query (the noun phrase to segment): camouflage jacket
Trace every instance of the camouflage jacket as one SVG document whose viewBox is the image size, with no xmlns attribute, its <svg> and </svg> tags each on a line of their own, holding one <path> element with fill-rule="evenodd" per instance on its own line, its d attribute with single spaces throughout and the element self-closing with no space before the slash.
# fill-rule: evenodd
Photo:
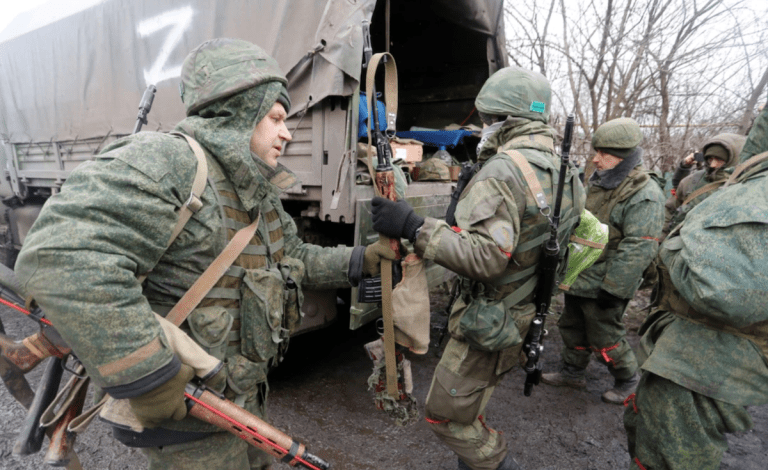
<svg viewBox="0 0 768 470">
<path fill-rule="evenodd" d="M 570 288 L 569 294 L 589 298 L 596 298 L 601 288 L 620 298 L 631 299 L 640 284 L 643 272 L 655 258 L 664 219 L 664 195 L 656 181 L 652 178 L 638 165 L 627 175 L 619 186 L 612 189 L 603 188 L 590 179 L 590 185 L 587 191 L 586 209 L 593 213 L 601 222 L 609 225 L 609 242 L 600 258 L 590 267 L 582 272 Z"/>
<path fill-rule="evenodd" d="M 506 303 L 524 339 L 534 314 L 533 295 L 536 279 L 535 272 L 542 245 L 549 235 L 547 219 L 541 213 L 520 169 L 507 154 L 498 151 L 514 150 L 520 152 L 533 168 L 550 204 L 554 199 L 553 188 L 559 172 L 559 158 L 555 155 L 552 129 L 540 122 L 511 118 L 485 143 L 478 159 L 483 165 L 470 181 L 461 196 L 455 212 L 457 227 L 452 227 L 442 220 L 427 218 L 414 244 L 417 253 L 459 274 L 462 279 L 462 297 L 455 303 L 451 317 L 451 324 L 468 308 L 475 303 L 491 300 L 508 299 L 513 296 L 516 300 Z M 565 246 L 583 208 L 585 195 L 576 168 L 571 167 L 562 201 L 560 234 Z M 455 328 L 449 323 L 449 328 L 455 337 Z"/>
<path fill-rule="evenodd" d="M 710 173 L 706 168 L 694 171 L 680 181 L 675 195 L 666 206 L 666 217 L 665 234 L 685 219 L 686 213 L 714 192 L 717 188 L 713 183 L 724 183 L 730 175 L 728 169 L 733 167 L 737 162 L 739 153 L 744 145 L 744 137 L 733 134 L 723 134 L 707 141 L 706 146 L 717 144 L 725 148 L 728 153 L 728 159 L 722 167 Z M 699 195 L 690 200 L 684 209 L 680 210 L 688 198 L 693 196 L 695 192 L 709 185 L 710 190 Z"/>
<path fill-rule="evenodd" d="M 675 229 L 661 247 L 659 255 L 664 265 L 659 308 L 648 318 L 641 329 L 642 354 L 647 357 L 642 364 L 642 368 L 705 396 L 737 405 L 756 405 L 768 403 L 768 310 L 764 307 L 768 296 L 768 252 L 764 243 L 768 216 L 768 160 L 743 173 L 738 183 L 720 189 L 689 212 L 683 224 Z M 763 140 L 763 149 L 768 150 L 768 134 L 754 136 Z"/>
<path fill-rule="evenodd" d="M 152 314 L 152 307 L 173 305 L 225 247 L 227 238 L 223 209 L 210 179 L 201 198 L 203 206 L 192 218 L 170 247 L 165 249 L 177 220 L 176 210 L 188 199 L 196 167 L 196 158 L 185 140 L 164 134 L 144 132 L 117 141 L 105 149 L 94 161 L 81 164 L 70 176 L 59 193 L 49 199 L 27 237 L 15 267 L 19 280 L 36 300 L 88 370 L 95 383 L 116 398 L 138 396 L 174 376 L 180 365 Z M 347 287 L 348 261 L 352 248 L 324 248 L 304 243 L 299 239 L 292 217 L 284 211 L 279 199 L 280 188 L 273 183 L 285 176 L 287 170 L 280 166 L 270 174 L 269 167 L 238 157 L 207 154 L 224 171 L 252 220 L 266 203 L 276 209 L 283 234 L 285 255 L 303 261 L 306 267 L 303 286 L 312 289 Z M 268 237 L 267 221 L 262 219 L 255 237 L 264 240 Z M 148 272 L 146 283 L 140 285 L 136 276 Z"/>
</svg>

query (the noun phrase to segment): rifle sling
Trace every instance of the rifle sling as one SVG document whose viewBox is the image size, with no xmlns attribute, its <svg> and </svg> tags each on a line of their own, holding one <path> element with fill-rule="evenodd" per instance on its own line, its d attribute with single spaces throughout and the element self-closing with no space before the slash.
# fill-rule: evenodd
<svg viewBox="0 0 768 470">
<path fill-rule="evenodd" d="M 367 145 L 367 165 L 373 182 L 377 181 L 372 161 L 372 141 L 373 113 L 378 113 L 377 109 L 373 109 L 372 105 L 374 98 L 371 92 L 375 87 L 375 74 L 380 61 L 386 55 L 388 60 L 385 63 L 385 86 L 384 99 L 387 115 L 387 129 L 391 129 L 393 133 L 396 128 L 396 121 L 398 101 L 398 93 L 397 84 L 398 80 L 396 64 L 393 56 L 388 53 L 378 53 L 371 56 L 366 73 L 366 96 L 369 119 L 367 127 L 368 144 Z M 378 189 L 374 182 L 374 190 L 378 193 Z M 380 194 L 377 195 L 384 197 Z"/>
</svg>

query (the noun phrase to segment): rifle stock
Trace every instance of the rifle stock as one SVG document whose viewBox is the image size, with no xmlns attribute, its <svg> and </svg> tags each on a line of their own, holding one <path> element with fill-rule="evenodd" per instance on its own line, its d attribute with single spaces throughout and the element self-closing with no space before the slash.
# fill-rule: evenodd
<svg viewBox="0 0 768 470">
<path fill-rule="evenodd" d="M 330 464 L 307 451 L 305 445 L 298 442 L 232 402 L 222 398 L 202 387 L 198 387 L 193 384 L 188 384 L 185 393 L 189 414 L 203 421 L 217 426 L 241 438 L 249 444 L 258 448 L 277 458 L 291 466 L 299 466 L 313 470 L 326 470 L 330 468 Z"/>
</svg>

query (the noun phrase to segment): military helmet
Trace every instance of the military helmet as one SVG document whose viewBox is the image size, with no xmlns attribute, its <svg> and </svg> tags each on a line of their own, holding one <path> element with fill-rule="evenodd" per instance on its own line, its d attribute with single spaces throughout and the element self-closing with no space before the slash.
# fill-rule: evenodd
<svg viewBox="0 0 768 470">
<path fill-rule="evenodd" d="M 547 123 L 549 119 L 549 111 L 551 99 L 551 88 L 549 82 L 542 74 L 515 66 L 511 66 L 500 69 L 487 79 L 476 98 L 475 105 L 479 112 L 492 115 L 520 117 Z"/>
<path fill-rule="evenodd" d="M 435 158 L 433 157 L 423 162 L 419 168 L 418 181 L 426 181 L 430 180 L 435 181 L 450 181 L 450 173 L 448 165 L 439 158 Z"/>
<path fill-rule="evenodd" d="M 597 150 L 600 150 L 620 158 L 627 158 L 643 140 L 643 135 L 638 124 L 634 119 L 626 117 L 621 117 L 607 122 L 598 127 L 592 138 L 592 147 Z"/>
<path fill-rule="evenodd" d="M 280 81 L 285 88 L 287 81 L 276 61 L 258 46 L 243 40 L 227 38 L 217 38 L 205 42 L 189 53 L 183 64 L 181 74 L 180 93 L 188 116 L 196 114 L 207 105 L 257 85 L 272 81 Z M 290 105 L 286 91 L 279 100 L 288 112 Z"/>
</svg>

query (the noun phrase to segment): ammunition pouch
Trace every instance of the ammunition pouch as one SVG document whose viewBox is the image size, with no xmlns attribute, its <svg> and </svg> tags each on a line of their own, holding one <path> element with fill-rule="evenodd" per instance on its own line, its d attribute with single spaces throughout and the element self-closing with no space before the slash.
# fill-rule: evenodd
<svg viewBox="0 0 768 470">
<path fill-rule="evenodd" d="M 191 335 L 201 346 L 206 352 L 220 360 L 224 360 L 228 341 L 234 320 L 226 308 L 218 306 L 212 306 L 210 307 L 202 307 L 194 309 L 187 319 Z"/>
<path fill-rule="evenodd" d="M 304 268 L 302 261 L 285 258 L 279 264 L 271 268 L 247 269 L 241 287 L 241 354 L 253 362 L 266 362 L 275 357 L 280 360 L 286 351 L 290 334 L 300 323 L 302 315 L 300 309 L 303 299 L 300 284 L 303 276 Z"/>
</svg>

